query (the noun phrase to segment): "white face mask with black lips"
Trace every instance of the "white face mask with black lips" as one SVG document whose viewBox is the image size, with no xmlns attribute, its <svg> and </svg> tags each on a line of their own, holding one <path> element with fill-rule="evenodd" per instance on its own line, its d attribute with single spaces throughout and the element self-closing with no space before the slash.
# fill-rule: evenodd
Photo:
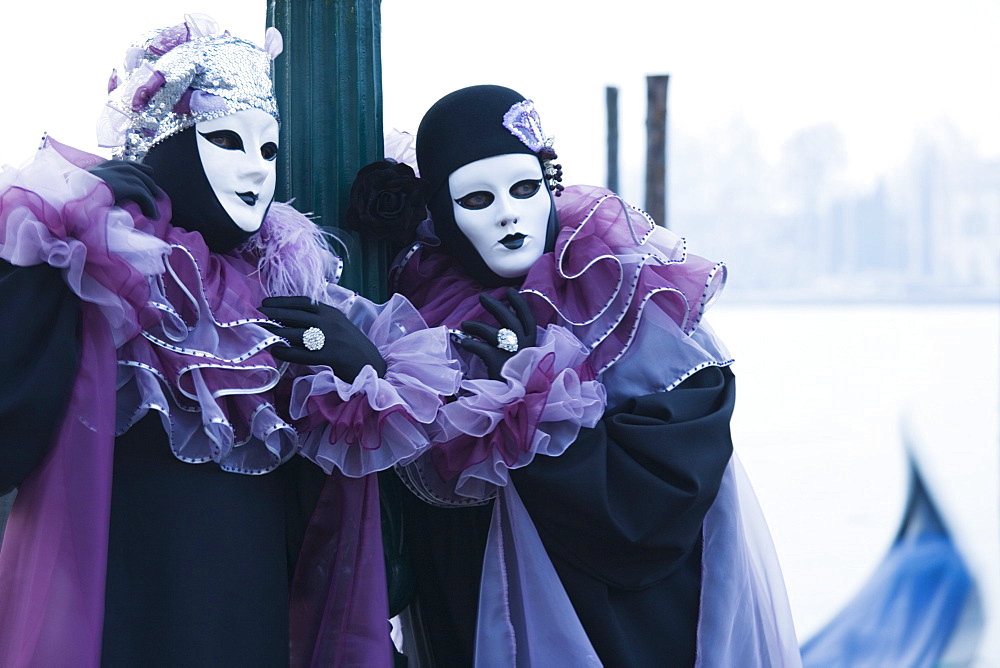
<svg viewBox="0 0 1000 668">
<path fill-rule="evenodd" d="M 254 232 L 259 229 L 274 195 L 276 179 L 276 159 L 278 147 L 278 123 L 270 114 L 258 109 L 248 109 L 212 120 L 199 122 L 195 126 L 199 156 L 208 181 L 218 200 L 235 224 L 245 232 Z"/>
<path fill-rule="evenodd" d="M 489 157 L 465 165 L 454 171 L 449 177 L 448 182 L 456 225 L 474 247 L 490 270 L 502 278 L 516 278 L 524 276 L 545 251 L 546 234 L 552 203 L 547 191 L 539 161 L 533 154 L 518 153 Z"/>
</svg>

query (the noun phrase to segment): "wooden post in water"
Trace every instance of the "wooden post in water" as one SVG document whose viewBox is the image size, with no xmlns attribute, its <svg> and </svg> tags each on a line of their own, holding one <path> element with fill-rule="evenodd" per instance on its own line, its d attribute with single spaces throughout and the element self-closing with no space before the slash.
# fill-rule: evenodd
<svg viewBox="0 0 1000 668">
<path fill-rule="evenodd" d="M 667 94 L 669 75 L 647 75 L 647 115 L 646 192 L 645 209 L 659 225 L 668 227 L 667 211 Z"/>
<path fill-rule="evenodd" d="M 0 497 L 0 544 L 2 544 L 2 539 L 7 521 L 14 499 L 16 495 L 16 491 L 13 491 Z"/>
<path fill-rule="evenodd" d="M 377 302 L 386 300 L 386 278 L 391 257 L 385 244 L 362 240 L 358 234 L 341 227 L 352 179 L 360 167 L 383 156 L 381 69 L 381 21 L 380 0 L 268 0 L 268 23 L 283 32 L 285 51 L 275 62 L 275 83 L 282 123 L 276 199 L 294 198 L 294 204 L 301 212 L 316 214 L 318 223 L 336 233 L 348 248 L 335 248 L 346 264 L 340 283 Z"/>
<path fill-rule="evenodd" d="M 607 188 L 613 192 L 618 193 L 620 188 L 619 181 L 619 142 L 618 119 L 618 88 L 614 86 L 606 86 L 607 127 Z"/>
</svg>

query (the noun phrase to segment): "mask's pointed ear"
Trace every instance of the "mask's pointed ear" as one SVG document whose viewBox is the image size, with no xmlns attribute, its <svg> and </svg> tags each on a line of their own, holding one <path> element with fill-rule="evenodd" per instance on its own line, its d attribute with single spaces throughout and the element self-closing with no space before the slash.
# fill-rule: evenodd
<svg viewBox="0 0 1000 668">
<path fill-rule="evenodd" d="M 273 26 L 266 29 L 265 36 L 264 50 L 271 56 L 269 57 L 273 60 L 283 52 L 283 38 L 279 30 Z"/>
</svg>

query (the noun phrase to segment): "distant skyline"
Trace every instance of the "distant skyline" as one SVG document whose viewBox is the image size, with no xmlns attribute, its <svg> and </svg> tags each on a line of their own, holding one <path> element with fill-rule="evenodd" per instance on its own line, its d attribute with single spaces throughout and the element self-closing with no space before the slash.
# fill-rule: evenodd
<svg viewBox="0 0 1000 668">
<path fill-rule="evenodd" d="M 847 0 L 826 4 L 779 0 L 751 3 L 728 1 L 644 3 L 637 0 L 537 3 L 527 12 L 511 12 L 498 2 L 463 3 L 450 0 L 411 2 L 388 0 L 383 3 L 386 124 L 414 127 L 422 111 L 441 95 L 459 86 L 490 81 L 510 85 L 538 102 L 547 132 L 555 134 L 569 181 L 593 182 L 604 180 L 604 86 L 620 85 L 623 189 L 641 180 L 645 114 L 645 75 L 670 74 L 670 138 L 691 137 L 709 142 L 734 123 L 753 130 L 766 160 L 776 161 L 785 143 L 801 129 L 833 122 L 846 139 L 846 172 L 853 182 L 867 185 L 906 159 L 916 130 L 946 117 L 988 154 L 1000 155 L 1000 45 L 993 35 L 1000 26 L 1000 2 L 964 0 L 948 4 L 891 0 Z M 404 58 L 397 53 L 399 43 L 410 42 Z"/>
<path fill-rule="evenodd" d="M 776 159 L 789 139 L 804 128 L 832 122 L 845 138 L 845 170 L 850 181 L 866 186 L 907 158 L 916 131 L 945 117 L 986 156 L 1000 156 L 1000 88 L 998 84 L 1000 5 L 996 0 L 960 0 L 947 4 L 893 0 L 845 0 L 824 5 L 781 0 L 750 4 L 732 1 L 644 3 L 639 0 L 540 3 L 530 6 L 456 0 L 382 1 L 385 125 L 414 131 L 423 111 L 439 96 L 466 84 L 492 82 L 508 85 L 537 100 L 547 132 L 554 134 L 570 181 L 600 183 L 604 180 L 604 86 L 621 86 L 622 188 L 628 198 L 641 181 L 646 74 L 670 73 L 670 137 L 711 141 L 734 123 L 751 128 L 766 159 Z M 5 7 L 5 36 L 0 49 L 6 103 L 0 110 L 0 163 L 19 164 L 29 156 L 43 130 L 82 148 L 94 150 L 94 127 L 111 67 L 119 67 L 126 46 L 146 29 L 180 22 L 185 11 L 206 12 L 235 34 L 262 42 L 266 3 L 208 0 L 165 6 L 110 0 L 97 7 L 36 2 Z"/>
</svg>

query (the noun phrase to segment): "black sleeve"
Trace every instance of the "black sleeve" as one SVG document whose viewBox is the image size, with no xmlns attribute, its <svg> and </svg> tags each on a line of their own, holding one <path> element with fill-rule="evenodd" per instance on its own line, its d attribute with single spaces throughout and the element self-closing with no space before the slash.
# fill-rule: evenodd
<svg viewBox="0 0 1000 668">
<path fill-rule="evenodd" d="M 65 284 L 58 270 L 46 265 L 19 268 L 0 259 L 0 399 L 0 494 L 4 494 L 20 484 L 48 454 L 68 401 L 79 358 L 78 336 L 79 300 Z"/>
<path fill-rule="evenodd" d="M 529 466 L 511 472 L 514 482 L 549 552 L 602 582 L 623 589 L 642 589 L 669 576 L 699 544 L 703 519 L 716 496 L 733 449 L 729 425 L 735 397 L 734 379 L 730 369 L 711 367 L 698 372 L 671 391 L 636 397 L 608 411 L 595 428 L 582 430 L 576 442 L 560 457 L 538 457 Z"/>
</svg>

